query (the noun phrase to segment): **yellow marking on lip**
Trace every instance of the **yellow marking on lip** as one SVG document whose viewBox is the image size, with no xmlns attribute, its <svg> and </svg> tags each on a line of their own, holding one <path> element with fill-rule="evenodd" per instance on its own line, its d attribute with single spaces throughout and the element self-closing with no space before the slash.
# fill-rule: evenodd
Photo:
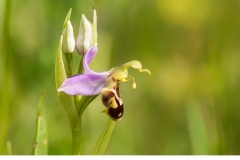
<svg viewBox="0 0 240 160">
<path fill-rule="evenodd" d="M 122 113 L 120 113 L 119 112 L 118 117 L 122 116 Z"/>
</svg>

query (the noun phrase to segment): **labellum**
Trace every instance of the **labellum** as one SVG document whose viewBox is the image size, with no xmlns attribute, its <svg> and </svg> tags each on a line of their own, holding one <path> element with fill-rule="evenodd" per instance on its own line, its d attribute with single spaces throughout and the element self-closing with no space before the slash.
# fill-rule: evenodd
<svg viewBox="0 0 240 160">
<path fill-rule="evenodd" d="M 107 107 L 108 108 L 102 111 L 103 112 L 110 116 L 112 120 L 117 121 L 121 120 L 121 119 L 123 115 L 123 111 L 124 109 L 122 100 L 119 93 L 119 85 L 117 82 L 117 85 L 112 88 L 114 89 L 103 88 L 102 93 L 102 101 L 103 105 Z"/>
</svg>

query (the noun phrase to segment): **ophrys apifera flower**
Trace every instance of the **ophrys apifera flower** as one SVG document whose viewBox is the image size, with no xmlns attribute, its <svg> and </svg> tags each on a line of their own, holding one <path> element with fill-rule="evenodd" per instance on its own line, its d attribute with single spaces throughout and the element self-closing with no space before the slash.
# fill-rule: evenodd
<svg viewBox="0 0 240 160">
<path fill-rule="evenodd" d="M 96 43 L 94 46 L 90 48 L 83 58 L 83 70 L 84 68 L 83 74 L 80 74 L 67 78 L 58 90 L 59 91 L 63 91 L 70 95 L 79 95 L 88 96 L 102 94 L 102 103 L 108 108 L 102 112 L 104 112 L 109 115 L 112 119 L 117 121 L 121 119 L 123 115 L 123 102 L 120 95 L 119 90 L 119 82 L 125 82 L 132 79 L 133 83 L 132 88 L 134 89 L 136 88 L 136 84 L 133 77 L 128 74 L 128 69 L 131 67 L 137 69 L 141 72 L 146 72 L 151 75 L 151 72 L 147 69 L 142 69 L 142 66 L 140 62 L 135 60 L 124 64 L 120 66 L 113 68 L 109 71 L 100 72 L 100 73 L 94 71 L 90 69 L 89 65 L 92 60 L 96 55 L 98 49 Z"/>
</svg>

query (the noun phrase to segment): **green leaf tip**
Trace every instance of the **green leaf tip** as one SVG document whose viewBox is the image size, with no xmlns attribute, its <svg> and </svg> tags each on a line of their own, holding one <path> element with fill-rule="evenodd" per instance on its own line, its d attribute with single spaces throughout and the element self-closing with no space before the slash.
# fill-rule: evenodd
<svg viewBox="0 0 240 160">
<path fill-rule="evenodd" d="M 110 139 L 112 132 L 114 128 L 116 122 L 110 119 L 109 119 L 107 124 L 104 129 L 97 143 L 93 154 L 96 155 L 103 155 Z"/>
<path fill-rule="evenodd" d="M 47 131 L 47 127 L 45 115 L 44 98 L 44 94 L 42 94 L 40 98 L 37 110 L 37 114 L 36 131 L 34 147 L 34 155 L 47 155 L 48 153 L 48 142 Z"/>
<path fill-rule="evenodd" d="M 67 25 L 68 20 L 70 20 L 72 9 L 71 7 L 66 17 L 64 23 L 62 31 L 63 29 L 64 31 L 64 29 Z"/>
</svg>

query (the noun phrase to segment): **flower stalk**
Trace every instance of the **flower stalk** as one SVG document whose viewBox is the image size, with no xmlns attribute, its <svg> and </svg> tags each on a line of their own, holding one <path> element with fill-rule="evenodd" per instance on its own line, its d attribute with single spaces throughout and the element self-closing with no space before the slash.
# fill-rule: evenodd
<svg viewBox="0 0 240 160">
<path fill-rule="evenodd" d="M 67 65 L 66 73 L 67 71 L 67 77 L 69 77 L 73 75 L 72 71 L 73 69 L 73 59 L 72 54 L 68 54 L 66 53 L 64 54 L 66 59 Z"/>
<path fill-rule="evenodd" d="M 70 122 L 72 134 L 72 153 L 75 155 L 80 154 L 80 137 L 81 127 L 78 116 L 76 108 L 74 104 L 74 101 L 73 96 L 58 92 L 58 96 L 61 103 L 61 104 L 66 112 L 69 120 Z M 58 87 L 67 79 L 65 71 L 65 69 L 63 61 L 62 44 L 63 40 L 63 36 L 61 36 L 59 42 L 57 51 L 56 55 L 55 70 L 55 76 L 56 88 L 60 88 Z"/>
</svg>

